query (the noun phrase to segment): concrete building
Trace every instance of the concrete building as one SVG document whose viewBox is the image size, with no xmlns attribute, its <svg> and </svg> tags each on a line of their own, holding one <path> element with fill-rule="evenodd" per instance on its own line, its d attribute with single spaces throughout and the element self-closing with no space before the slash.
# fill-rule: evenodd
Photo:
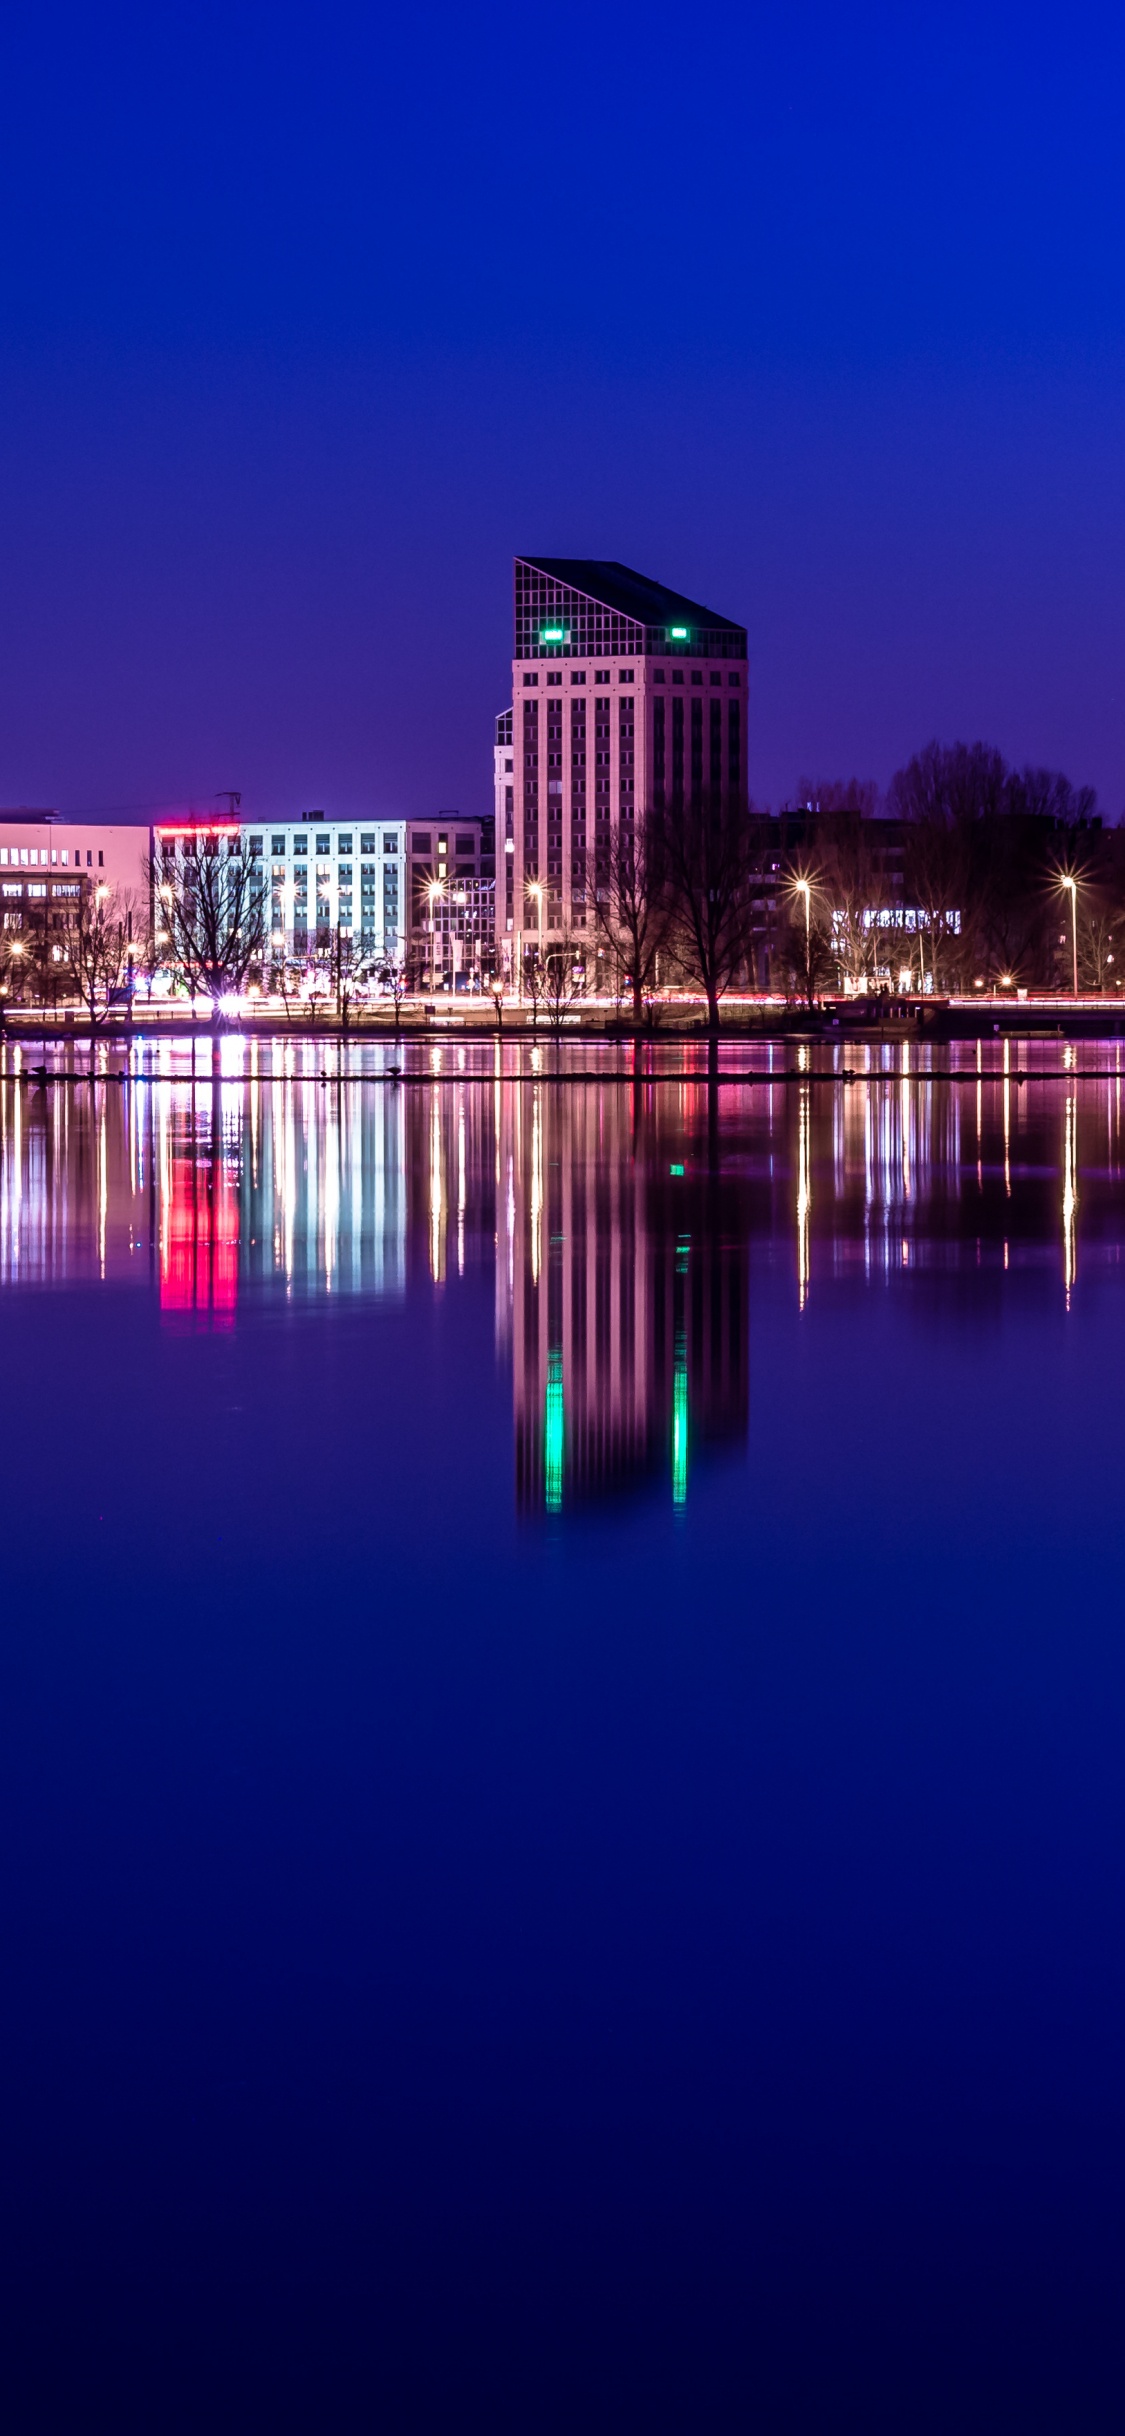
<svg viewBox="0 0 1125 2436">
<path fill-rule="evenodd" d="M 498 827 L 504 817 L 503 947 L 510 971 L 547 937 L 593 929 L 593 892 L 612 839 L 652 811 L 672 811 L 690 799 L 745 800 L 747 778 L 747 637 L 743 627 L 616 562 L 522 557 L 515 561 L 515 633 L 512 710 L 497 721 L 495 750 Z"/>
<path fill-rule="evenodd" d="M 418 987 L 454 990 L 492 972 L 495 955 L 495 831 L 492 819 L 464 819 L 454 811 L 443 811 L 429 821 L 412 821 L 408 827 L 408 899 L 410 910 L 410 962 Z"/>
<path fill-rule="evenodd" d="M 105 886 L 133 899 L 138 909 L 148 904 L 147 864 L 150 848 L 149 829 L 70 820 L 53 809 L 0 808 L 0 918 L 9 930 L 43 922 L 51 929 L 62 929 L 70 905 L 82 887 Z"/>
<path fill-rule="evenodd" d="M 513 712 L 510 708 L 497 716 L 495 724 L 494 762 L 494 828 L 497 866 L 496 917 L 498 939 L 510 938 L 513 931 L 514 903 L 514 776 Z"/>
<path fill-rule="evenodd" d="M 240 840 L 253 861 L 260 862 L 269 894 L 267 934 L 269 958 L 302 960 L 335 954 L 338 941 L 348 946 L 356 966 L 403 953 L 406 903 L 406 823 L 372 819 L 337 821 L 315 811 L 298 820 L 267 821 L 238 818 L 200 822 L 190 815 L 159 824 L 154 833 L 156 857 L 176 856 L 188 841 L 203 837 Z"/>
<path fill-rule="evenodd" d="M 271 946 L 283 946 L 295 959 L 332 952 L 339 938 L 350 946 L 355 963 L 399 956 L 404 946 L 405 888 L 405 823 L 371 819 L 337 821 L 315 811 L 302 820 L 283 823 L 243 821 L 242 827 L 251 859 L 260 855 L 269 873 Z"/>
</svg>

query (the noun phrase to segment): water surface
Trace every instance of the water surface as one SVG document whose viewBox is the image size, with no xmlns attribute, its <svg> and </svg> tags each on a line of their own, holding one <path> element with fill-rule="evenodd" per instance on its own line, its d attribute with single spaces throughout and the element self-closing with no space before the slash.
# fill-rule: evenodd
<svg viewBox="0 0 1125 2436">
<path fill-rule="evenodd" d="M 579 1047 L 223 1045 L 140 1042 L 129 1052 L 68 1048 L 67 1080 L 29 1080 L 37 1050 L 0 1052 L 0 1298 L 6 1575 L 2 1668 L 5 2421 L 18 2429 L 1004 2429 L 1121 2424 L 1123 2189 L 1122 1118 L 1119 1044 L 801 1050 L 743 1050 L 710 1094 L 696 1050 Z"/>
</svg>

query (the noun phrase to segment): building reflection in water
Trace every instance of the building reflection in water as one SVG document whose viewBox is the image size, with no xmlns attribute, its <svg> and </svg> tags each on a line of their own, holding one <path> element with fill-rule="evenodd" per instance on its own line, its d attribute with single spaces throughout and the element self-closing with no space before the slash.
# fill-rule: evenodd
<svg viewBox="0 0 1125 2436">
<path fill-rule="evenodd" d="M 227 1041 L 217 1075 L 174 1072 L 166 1044 L 110 1076 L 99 1050 L 93 1079 L 42 1084 L 17 1047 L 0 1045 L 0 1284 L 143 1286 L 171 1329 L 228 1330 L 253 1296 L 317 1299 L 445 1293 L 488 1276 L 501 1357 L 511 1364 L 517 1497 L 525 1510 L 552 1513 L 655 1479 L 682 1507 L 702 1448 L 743 1443 L 748 1428 L 751 1249 L 788 1279 L 803 1329 L 850 1284 L 936 1292 L 941 1277 L 975 1275 L 974 1297 L 948 1306 L 978 1316 L 990 1274 L 1039 1266 L 1070 1311 L 1098 1264 L 1122 1259 L 1120 1050 L 1102 1047 L 1099 1077 L 1045 1046 L 1056 1080 L 1034 1080 L 1026 1043 L 969 1051 L 958 1080 L 920 1075 L 916 1043 L 849 1050 L 854 1080 L 830 1086 L 806 1063 L 794 1078 L 725 1084 L 710 1115 L 705 1084 L 688 1073 L 634 1090 L 625 1079 L 559 1084 L 539 1053 L 522 1078 L 500 1070 L 501 1050 L 429 1047 L 408 1085 L 397 1085 L 369 1059 L 362 1075 L 322 1074 L 326 1050 Z"/>
<path fill-rule="evenodd" d="M 512 1360 L 518 1503 L 554 1511 L 663 1472 L 675 1504 L 684 1504 L 696 1448 L 745 1437 L 748 1411 L 749 1229 L 737 1206 L 740 1186 L 692 1155 L 673 1093 L 663 1091 L 637 1127 L 632 1092 L 614 1084 L 569 1091 L 544 1083 L 502 1086 L 496 1154 L 505 1237 L 496 1262 L 498 1338 Z"/>
</svg>

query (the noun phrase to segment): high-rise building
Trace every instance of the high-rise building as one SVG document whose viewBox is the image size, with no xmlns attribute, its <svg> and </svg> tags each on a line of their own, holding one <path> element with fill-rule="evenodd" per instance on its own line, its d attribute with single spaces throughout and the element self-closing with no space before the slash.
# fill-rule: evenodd
<svg viewBox="0 0 1125 2436">
<path fill-rule="evenodd" d="M 546 936 L 591 932 L 593 896 L 614 836 L 654 813 L 706 798 L 723 803 L 745 798 L 747 767 L 747 640 L 745 628 L 616 562 L 519 557 L 515 562 L 515 634 L 512 711 L 498 719 L 495 745 L 498 854 L 505 876 L 498 882 L 497 929 L 514 969 Z"/>
</svg>

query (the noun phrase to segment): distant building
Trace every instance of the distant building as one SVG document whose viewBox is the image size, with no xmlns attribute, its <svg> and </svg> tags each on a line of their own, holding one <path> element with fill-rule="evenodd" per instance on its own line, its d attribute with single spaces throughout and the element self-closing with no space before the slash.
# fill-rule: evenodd
<svg viewBox="0 0 1125 2436">
<path fill-rule="evenodd" d="M 116 889 L 134 900 L 138 910 L 147 904 L 147 865 L 150 848 L 149 829 L 72 820 L 52 809 L 0 808 L 0 918 L 7 929 L 20 929 L 41 921 L 54 930 L 63 928 L 68 908 L 83 887 Z"/>
<path fill-rule="evenodd" d="M 629 829 L 650 809 L 672 811 L 689 800 L 745 800 L 747 776 L 747 637 L 743 627 L 616 562 L 522 557 L 515 560 L 515 633 L 512 710 L 496 722 L 497 821 L 501 815 L 499 763 L 511 743 L 511 836 L 505 795 L 503 941 L 510 970 L 547 936 L 591 929 L 593 899 L 613 836 Z"/>
<path fill-rule="evenodd" d="M 452 990 L 492 972 L 495 956 L 495 831 L 492 819 L 464 819 L 454 811 L 442 811 L 431 820 L 408 823 L 408 897 L 410 909 L 410 959 L 418 986 Z"/>
<path fill-rule="evenodd" d="M 253 861 L 260 862 L 268 895 L 267 954 L 275 960 L 288 956 L 296 960 L 334 953 L 338 944 L 346 944 L 356 965 L 404 953 L 406 826 L 402 821 L 366 819 L 339 821 L 316 811 L 298 820 L 269 821 L 240 818 L 200 821 L 189 815 L 157 825 L 154 850 L 158 858 L 174 857 L 187 841 L 202 836 L 239 840 Z"/>
<path fill-rule="evenodd" d="M 513 932 L 514 904 L 514 777 L 513 710 L 509 708 L 497 716 L 495 724 L 494 762 L 494 788 L 497 890 L 496 895 L 497 936 L 504 938 Z"/>
</svg>

